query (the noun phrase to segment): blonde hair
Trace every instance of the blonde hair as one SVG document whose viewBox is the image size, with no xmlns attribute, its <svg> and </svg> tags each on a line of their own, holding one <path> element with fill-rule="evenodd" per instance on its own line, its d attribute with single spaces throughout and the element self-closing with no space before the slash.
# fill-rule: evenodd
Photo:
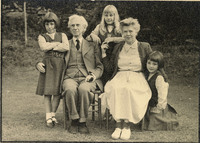
<svg viewBox="0 0 200 143">
<path fill-rule="evenodd" d="M 44 17 L 43 20 L 43 25 L 45 28 L 45 23 L 48 22 L 54 22 L 57 28 L 60 24 L 60 21 L 56 14 L 52 12 L 47 12 Z"/>
<path fill-rule="evenodd" d="M 88 23 L 84 17 L 79 15 L 73 14 L 75 15 L 70 16 L 69 19 L 68 24 L 68 28 L 70 28 L 71 24 L 74 19 L 78 19 L 79 20 L 81 25 L 83 25 L 84 29 L 84 30 L 83 34 L 85 32 L 88 26 Z"/>
<path fill-rule="evenodd" d="M 138 19 L 135 19 L 130 17 L 128 18 L 127 18 L 121 21 L 120 24 L 120 28 L 122 32 L 122 28 L 125 26 L 128 26 L 133 25 L 136 32 L 138 35 L 138 33 L 140 30 L 140 25 L 138 21 Z"/>
<path fill-rule="evenodd" d="M 105 15 L 106 13 L 110 13 L 114 14 L 114 28 L 115 26 L 114 31 L 115 34 L 120 33 L 120 25 L 119 21 L 120 23 L 120 18 L 117 10 L 115 6 L 113 5 L 108 5 L 104 8 L 100 24 L 100 31 L 103 36 L 106 32 L 107 32 L 106 27 L 107 26 L 105 20 Z"/>
</svg>

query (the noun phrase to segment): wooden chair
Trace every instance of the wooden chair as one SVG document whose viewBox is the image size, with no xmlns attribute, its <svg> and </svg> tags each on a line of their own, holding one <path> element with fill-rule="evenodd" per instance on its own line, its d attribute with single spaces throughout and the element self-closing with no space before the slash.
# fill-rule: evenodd
<svg viewBox="0 0 200 143">
<path fill-rule="evenodd" d="M 106 128 L 108 131 L 109 127 L 109 118 L 111 115 L 108 108 L 106 108 L 106 113 L 105 111 L 106 117 Z"/>
<path fill-rule="evenodd" d="M 96 91 L 91 91 L 94 95 L 94 97 L 91 105 L 89 106 L 92 106 L 92 111 L 91 109 L 92 115 L 92 120 L 95 121 L 95 113 L 99 114 L 98 115 L 98 117 L 100 128 L 102 128 L 102 121 L 101 106 L 101 98 L 99 98 L 99 97 L 102 92 L 99 90 L 94 90 Z M 96 108 L 97 105 L 97 110 Z"/>
<path fill-rule="evenodd" d="M 96 98 L 98 99 L 94 98 L 93 103 L 91 106 L 92 106 L 92 119 L 94 122 L 95 118 L 95 112 L 99 113 L 98 114 L 98 116 L 100 127 L 101 129 L 102 127 L 102 120 L 101 105 L 101 98 L 99 98 L 99 97 L 102 92 L 99 90 L 94 90 L 96 91 L 91 91 L 93 92 L 95 97 L 98 97 Z M 109 117 L 111 116 L 109 111 L 110 110 L 106 108 L 106 113 L 105 111 L 106 119 L 106 128 L 108 131 L 109 125 Z M 95 106 L 98 106 L 98 109 L 96 110 L 95 111 Z"/>
<path fill-rule="evenodd" d="M 92 115 L 92 120 L 95 121 L 95 113 L 99 114 L 98 115 L 98 117 L 100 128 L 102 127 L 102 121 L 101 106 L 101 98 L 100 100 L 99 96 L 102 92 L 99 90 L 94 90 L 96 91 L 91 91 L 94 95 L 94 97 L 92 102 L 90 106 L 92 106 L 92 111 L 91 109 Z M 67 130 L 67 120 L 69 120 L 70 119 L 67 108 L 66 103 L 66 97 L 62 95 L 63 105 L 63 115 L 64 125 L 64 129 Z M 96 107 L 97 105 L 97 109 Z"/>
</svg>

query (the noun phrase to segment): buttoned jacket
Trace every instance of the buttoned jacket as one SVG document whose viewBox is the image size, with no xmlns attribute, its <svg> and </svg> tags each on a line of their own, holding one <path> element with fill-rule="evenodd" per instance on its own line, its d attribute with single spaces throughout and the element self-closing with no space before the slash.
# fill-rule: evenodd
<svg viewBox="0 0 200 143">
<path fill-rule="evenodd" d="M 84 62 L 86 69 L 89 75 L 89 72 L 91 72 L 96 76 L 96 80 L 95 81 L 100 89 L 103 90 L 103 86 L 101 81 L 100 78 L 102 76 L 103 70 L 103 65 L 101 61 L 101 54 L 99 46 L 93 42 L 89 42 L 84 39 L 83 38 L 81 45 L 83 62 Z M 65 61 L 66 65 L 65 67 L 64 74 L 67 69 L 70 56 L 70 48 L 65 57 Z M 70 40 L 69 41 L 69 48 L 75 47 L 75 45 L 72 39 Z"/>
</svg>

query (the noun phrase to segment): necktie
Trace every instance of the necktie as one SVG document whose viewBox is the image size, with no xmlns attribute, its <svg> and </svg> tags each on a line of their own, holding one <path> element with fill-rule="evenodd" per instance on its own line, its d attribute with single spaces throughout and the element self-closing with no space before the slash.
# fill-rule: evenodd
<svg viewBox="0 0 200 143">
<path fill-rule="evenodd" d="M 78 51 L 80 48 L 80 42 L 77 38 L 76 43 L 77 41 L 76 47 Z"/>
</svg>

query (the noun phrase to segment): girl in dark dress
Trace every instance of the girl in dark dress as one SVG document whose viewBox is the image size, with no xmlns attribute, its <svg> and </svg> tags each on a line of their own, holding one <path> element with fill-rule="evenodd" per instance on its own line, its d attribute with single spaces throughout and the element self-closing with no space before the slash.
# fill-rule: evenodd
<svg viewBox="0 0 200 143">
<path fill-rule="evenodd" d="M 41 66 L 45 67 L 45 71 L 41 72 L 40 73 L 36 93 L 38 95 L 44 95 L 44 99 L 46 114 L 46 123 L 47 127 L 53 127 L 55 123 L 58 123 L 55 117 L 56 111 L 60 102 L 61 86 L 62 77 L 65 65 L 64 58 L 65 54 L 69 49 L 69 45 L 67 36 L 63 33 L 59 33 L 55 31 L 58 25 L 59 27 L 59 20 L 57 16 L 53 12 L 49 12 L 44 16 L 44 20 L 43 23 L 45 28 L 47 32 L 38 36 L 38 41 L 40 49 L 44 52 L 43 61 L 39 64 L 44 64 Z M 43 70 L 37 69 L 41 71 Z"/>
<path fill-rule="evenodd" d="M 152 96 L 149 102 L 149 109 L 147 112 L 146 116 L 144 129 L 151 130 L 174 130 L 179 124 L 176 117 L 177 113 L 175 109 L 167 103 L 167 101 L 168 89 L 169 85 L 167 81 L 167 77 L 163 69 L 164 67 L 164 59 L 162 53 L 158 52 L 159 51 L 155 51 L 151 53 L 150 53 L 148 58 L 147 59 L 146 68 L 147 66 L 148 74 L 147 79 L 152 92 Z"/>
</svg>

